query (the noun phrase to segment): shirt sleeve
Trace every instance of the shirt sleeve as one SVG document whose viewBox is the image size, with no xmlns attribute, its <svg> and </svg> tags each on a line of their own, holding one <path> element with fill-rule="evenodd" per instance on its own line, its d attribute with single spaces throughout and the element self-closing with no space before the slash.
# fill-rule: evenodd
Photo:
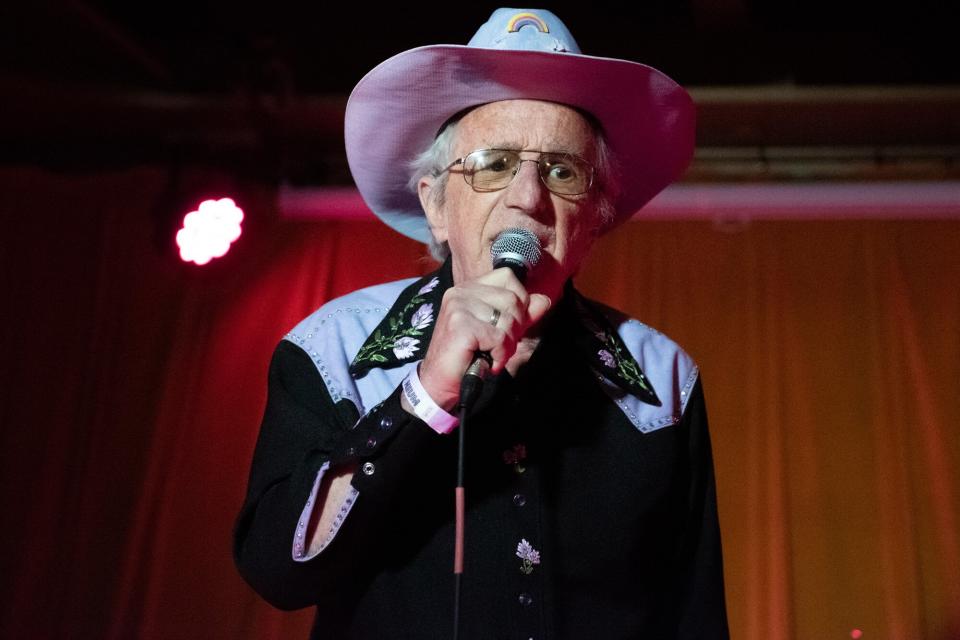
<svg viewBox="0 0 960 640">
<path fill-rule="evenodd" d="M 675 629 L 669 636 L 684 640 L 727 640 L 729 636 L 725 602 L 722 555 L 714 470 L 705 401 L 701 381 L 698 379 L 692 391 L 684 418 L 688 432 L 689 479 L 684 530 L 676 559 L 671 601 L 676 608 Z"/>
<path fill-rule="evenodd" d="M 247 494 L 234 529 L 234 559 L 242 576 L 264 599 L 280 609 L 294 609 L 312 605 L 337 611 L 359 590 L 375 569 L 379 533 L 391 520 L 402 516 L 403 504 L 397 497 L 411 490 L 409 469 L 418 467 L 445 438 L 402 409 L 399 387 L 362 417 L 350 400 L 334 403 L 309 356 L 293 343 L 281 342 L 273 355 L 268 378 L 268 399 L 251 466 Z M 306 558 L 306 527 L 323 475 L 346 465 L 358 468 L 352 480 L 352 499 L 328 536 L 322 552 Z"/>
<path fill-rule="evenodd" d="M 298 562 L 305 562 L 310 560 L 329 546 L 347 517 L 359 494 L 355 487 L 350 486 L 342 502 L 337 506 L 338 512 L 329 529 L 323 533 L 320 543 L 316 549 L 310 548 L 310 523 L 314 512 L 319 506 L 317 502 L 318 495 L 323 479 L 330 468 L 330 461 L 325 461 L 318 472 L 312 488 L 301 514 L 292 543 L 292 558 Z"/>
</svg>

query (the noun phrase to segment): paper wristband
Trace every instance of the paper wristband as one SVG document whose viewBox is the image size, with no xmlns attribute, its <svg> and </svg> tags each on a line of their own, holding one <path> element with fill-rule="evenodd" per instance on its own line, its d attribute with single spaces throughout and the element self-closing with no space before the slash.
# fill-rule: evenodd
<svg viewBox="0 0 960 640">
<path fill-rule="evenodd" d="M 418 366 L 415 366 L 402 382 L 402 389 L 404 394 L 417 416 L 439 434 L 448 434 L 458 425 L 459 420 L 436 404 L 423 387 L 418 374 Z"/>
</svg>

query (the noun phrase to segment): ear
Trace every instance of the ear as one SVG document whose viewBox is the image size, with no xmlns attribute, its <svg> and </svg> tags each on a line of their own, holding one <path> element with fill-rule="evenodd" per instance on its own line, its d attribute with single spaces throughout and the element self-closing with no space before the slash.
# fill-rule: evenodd
<svg viewBox="0 0 960 640">
<path fill-rule="evenodd" d="M 437 199 L 433 193 L 433 188 L 443 188 L 443 183 L 434 176 L 426 175 L 419 180 L 417 187 L 419 199 L 434 238 L 439 242 L 445 242 L 447 238 L 447 228 L 444 208 L 437 204 Z"/>
</svg>

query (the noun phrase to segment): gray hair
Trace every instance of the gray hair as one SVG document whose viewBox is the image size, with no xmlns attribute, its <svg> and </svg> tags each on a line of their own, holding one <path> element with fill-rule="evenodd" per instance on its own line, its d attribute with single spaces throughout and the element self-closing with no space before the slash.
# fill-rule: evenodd
<svg viewBox="0 0 960 640">
<path fill-rule="evenodd" d="M 411 175 L 408 186 L 417 194 L 420 180 L 429 175 L 436 177 L 428 196 L 437 207 L 443 207 L 449 172 L 442 172 L 452 160 L 453 151 L 459 120 L 470 110 L 465 110 L 452 117 L 427 149 L 417 155 L 409 164 Z M 601 231 L 616 219 L 615 203 L 620 192 L 620 173 L 616 159 L 600 124 L 592 114 L 578 110 L 587 120 L 594 132 L 596 150 L 594 183 L 597 199 L 598 227 Z M 448 243 L 435 240 L 431 231 L 431 240 L 429 244 L 429 252 L 436 261 L 444 261 L 450 254 Z"/>
<path fill-rule="evenodd" d="M 435 206 L 442 207 L 445 200 L 445 189 L 450 172 L 441 172 L 451 162 L 459 117 L 447 123 L 428 148 L 416 156 L 410 163 L 411 177 L 407 185 L 417 194 L 420 180 L 424 177 L 429 175 L 435 177 L 428 196 Z M 431 228 L 431 239 L 429 245 L 429 252 L 434 259 L 441 262 L 450 254 L 448 243 L 436 241 Z"/>
</svg>

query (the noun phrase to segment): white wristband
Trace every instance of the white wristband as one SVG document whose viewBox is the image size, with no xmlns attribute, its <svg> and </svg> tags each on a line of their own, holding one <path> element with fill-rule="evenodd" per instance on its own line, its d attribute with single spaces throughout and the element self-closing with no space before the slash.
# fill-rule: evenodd
<svg viewBox="0 0 960 640">
<path fill-rule="evenodd" d="M 416 415 L 438 433 L 443 434 L 448 434 L 458 425 L 459 419 L 447 412 L 435 403 L 423 387 L 418 374 L 419 365 L 416 365 L 402 382 L 402 388 L 404 395 L 412 407 Z"/>
</svg>

